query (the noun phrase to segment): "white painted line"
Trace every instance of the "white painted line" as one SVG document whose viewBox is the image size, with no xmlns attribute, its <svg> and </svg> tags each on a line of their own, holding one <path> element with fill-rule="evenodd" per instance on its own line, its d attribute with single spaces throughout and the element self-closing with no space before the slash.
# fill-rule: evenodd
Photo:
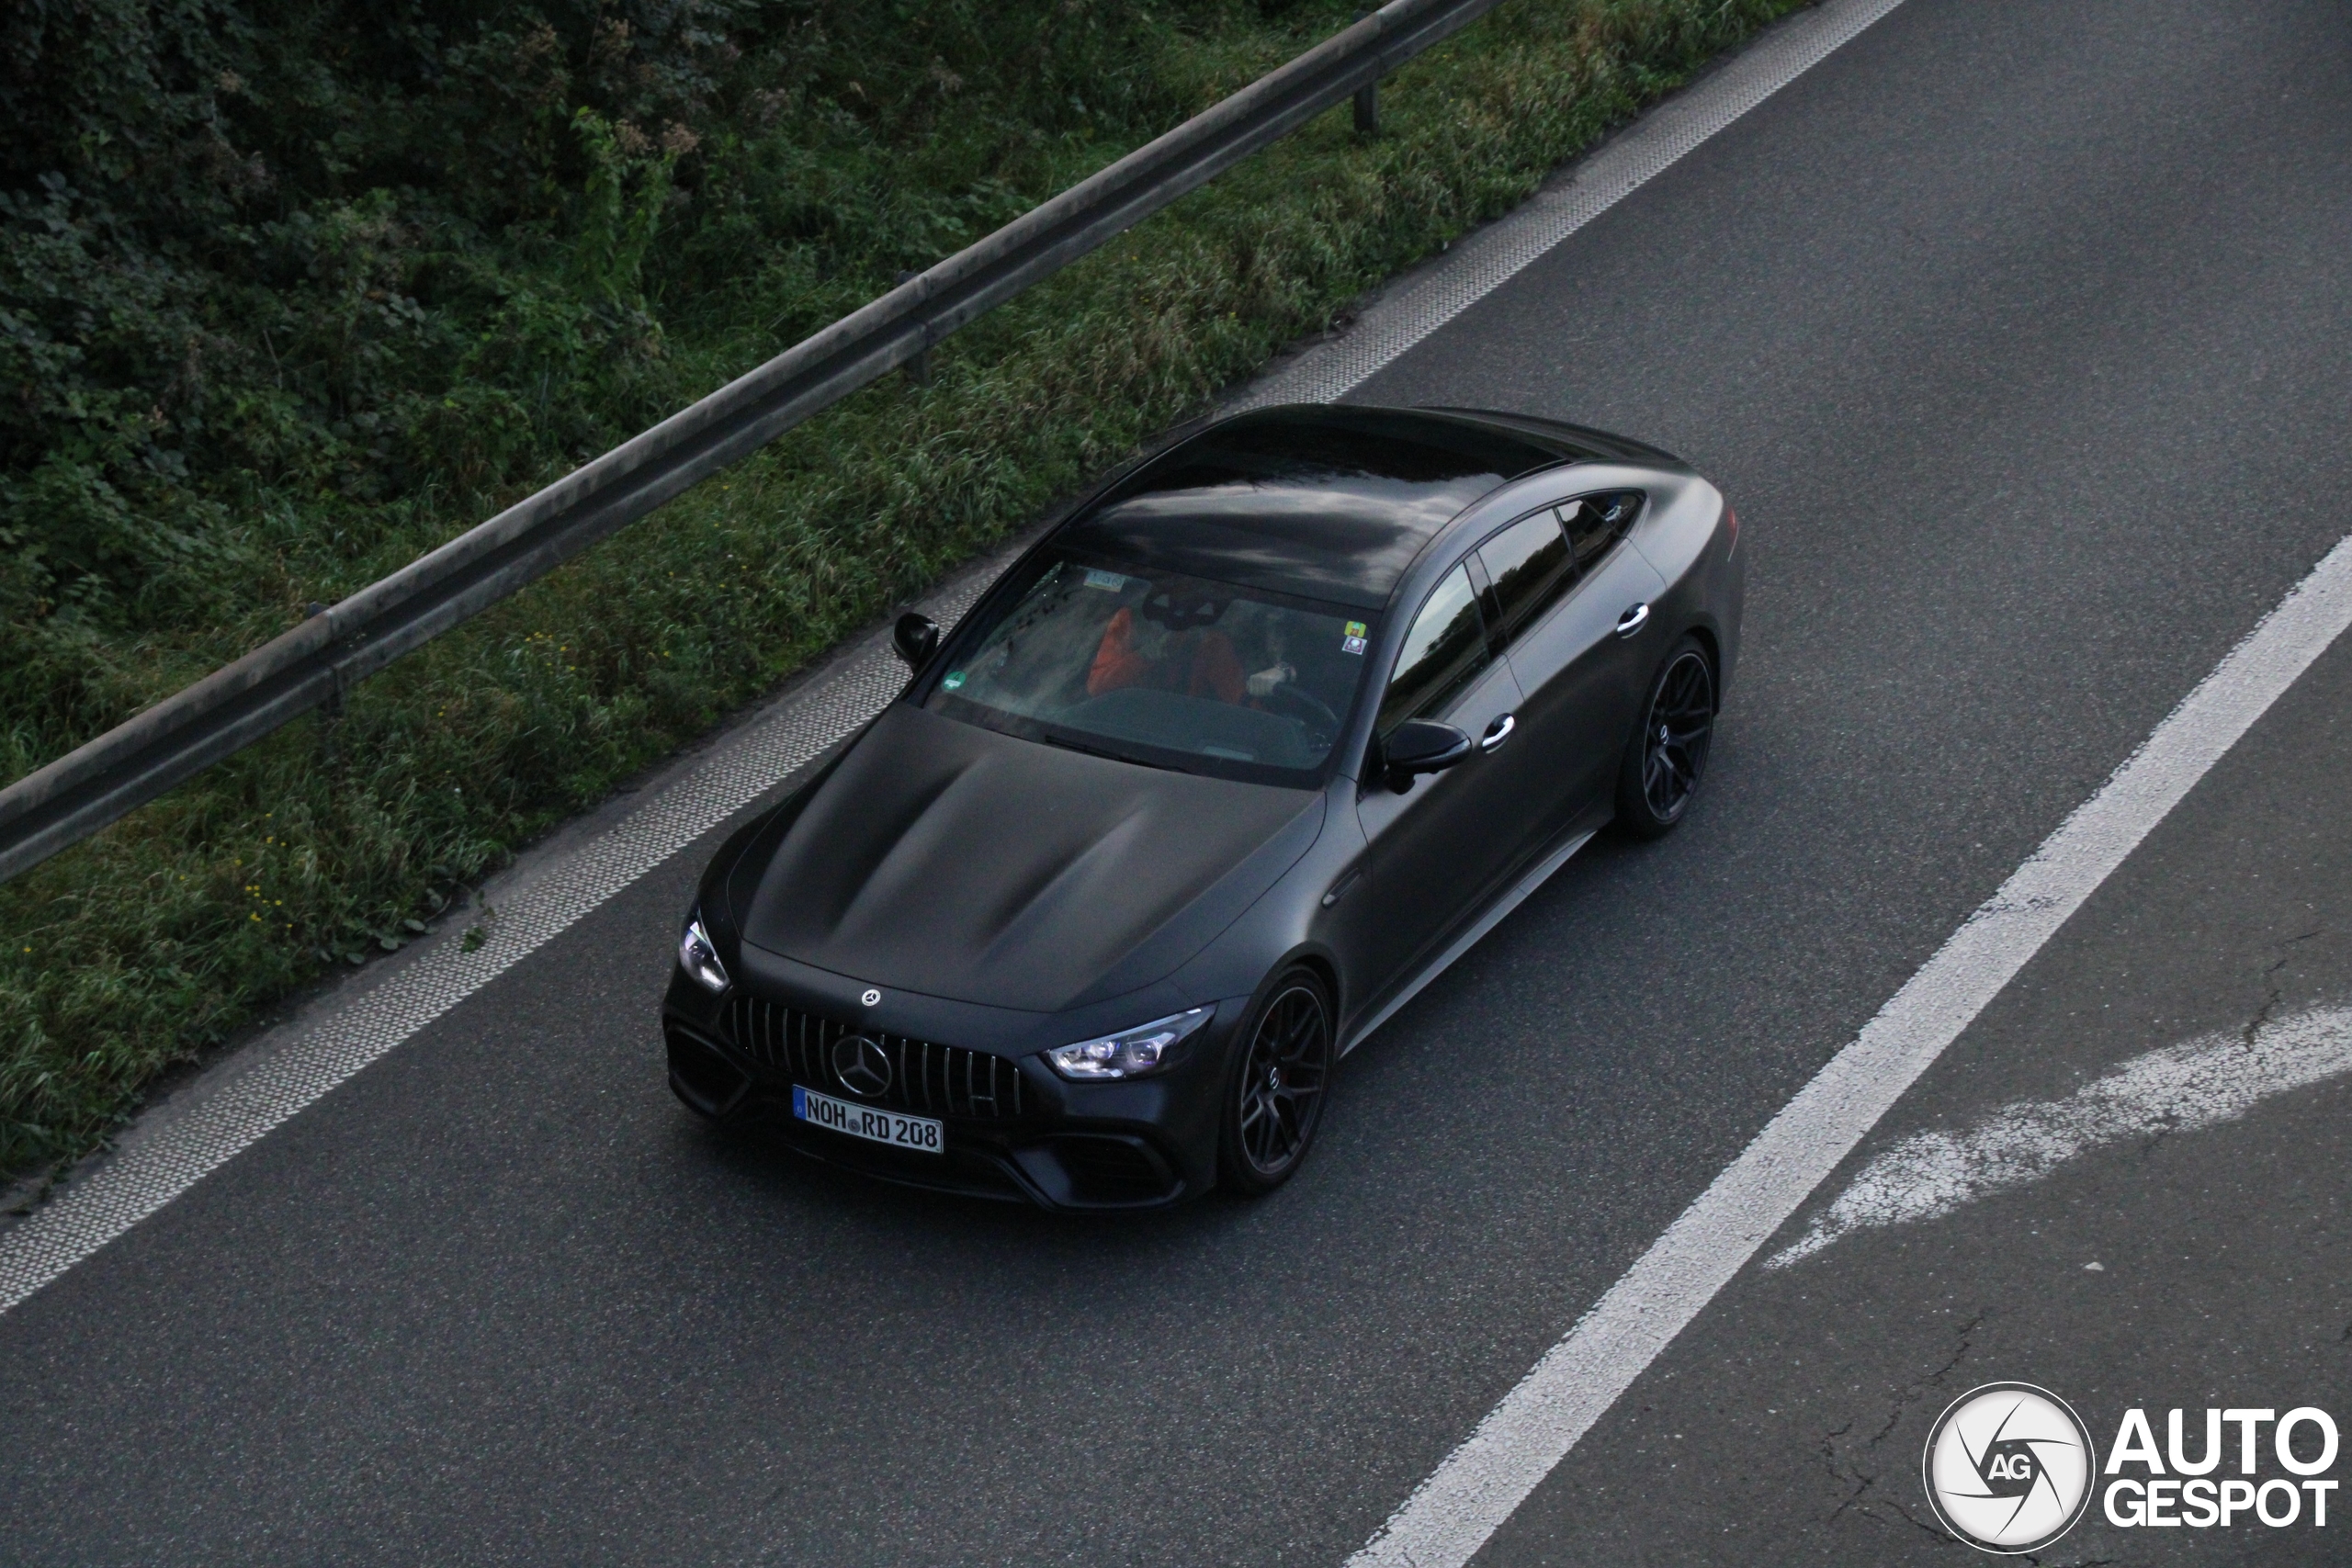
<svg viewBox="0 0 2352 1568">
<path fill-rule="evenodd" d="M 2075 810 L 1834 1058 L 1766 1126 L 1741 1155 L 1540 1361 L 1353 1557 L 1349 1568 L 1461 1568 L 1649 1364 L 1779 1229 L 1895 1101 L 2211 768 L 2352 621 L 2352 537 L 2346 538 L 2215 668 L 2088 801 Z"/>
<path fill-rule="evenodd" d="M 1871 1159 L 1838 1197 L 1810 1222 L 1804 1236 L 1765 1260 L 1764 1268 L 1780 1269 L 1819 1251 L 1853 1231 L 1930 1220 L 1993 1194 L 2038 1181 L 2069 1162 L 2115 1143 L 2196 1132 L 2236 1120 L 2265 1100 L 2352 1073 L 2352 1009 L 2332 1007 L 2261 1023 L 2251 1035 L 2219 1033 L 2144 1054 L 2061 1100 L 2017 1102 L 1999 1108 L 1962 1132 L 1925 1132 L 1902 1139 Z"/>
<path fill-rule="evenodd" d="M 1236 408 L 1337 400 L 1896 7 L 1902 0 L 1830 0 L 1780 24 L 1688 92 L 1666 101 L 1577 166 L 1570 178 L 1475 234 L 1427 277 L 1371 307 L 1346 336 L 1307 353 L 1291 367 L 1242 392 Z"/>
<path fill-rule="evenodd" d="M 704 762 L 500 902 L 484 942 L 469 953 L 456 931 L 445 933 L 419 960 L 350 1002 L 327 1009 L 309 1028 L 233 1068 L 184 1112 L 138 1129 L 91 1176 L 0 1235 L 0 1314 L 5 1314 L 461 1001 L 770 789 L 881 710 L 902 688 L 907 673 L 885 643 L 867 649 L 838 671 L 719 745 Z M 925 607 L 944 626 L 952 626 L 994 576 L 983 570 Z"/>
</svg>

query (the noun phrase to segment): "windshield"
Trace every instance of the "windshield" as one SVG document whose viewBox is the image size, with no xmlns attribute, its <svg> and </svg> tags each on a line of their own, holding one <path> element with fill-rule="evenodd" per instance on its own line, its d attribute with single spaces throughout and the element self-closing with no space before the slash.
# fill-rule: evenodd
<svg viewBox="0 0 2352 1568">
<path fill-rule="evenodd" d="M 1117 569 L 1052 558 L 990 622 L 963 630 L 923 707 L 971 723 L 1148 764 L 1263 783 L 1306 784 L 1322 768 L 1361 679 L 1370 630 L 1365 613 L 1152 569 Z"/>
</svg>

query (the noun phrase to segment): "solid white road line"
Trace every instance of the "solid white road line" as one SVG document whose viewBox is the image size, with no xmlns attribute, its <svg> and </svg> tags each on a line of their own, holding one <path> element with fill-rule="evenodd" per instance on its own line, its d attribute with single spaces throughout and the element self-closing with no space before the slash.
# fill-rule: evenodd
<svg viewBox="0 0 2352 1568">
<path fill-rule="evenodd" d="M 2262 1023 L 2251 1034 L 2217 1033 L 2142 1055 L 2063 1100 L 2009 1103 L 1958 1133 L 1933 1131 L 1905 1137 L 1871 1159 L 1833 1203 L 1812 1219 L 1803 1237 L 1765 1260 L 1765 1269 L 1785 1268 L 1853 1231 L 1938 1218 L 1974 1201 L 2040 1180 L 2065 1163 L 2118 1142 L 2198 1131 L 2236 1120 L 2265 1100 L 2352 1072 L 2352 1009 L 2331 1007 Z"/>
<path fill-rule="evenodd" d="M 1569 178 L 1471 236 L 1428 276 L 1371 306 L 1346 335 L 1310 352 L 1235 400 L 1238 408 L 1337 400 L 1896 7 L 1902 0 L 1828 0 L 1778 25 L 1691 89 L 1661 104 L 1577 166 Z"/>
<path fill-rule="evenodd" d="M 337 998 L 286 1038 L 247 1054 L 173 1114 L 141 1120 L 107 1163 L 60 1198 L 0 1235 L 0 1314 L 9 1310 L 505 971 L 864 723 L 897 693 L 903 676 L 886 649 L 876 648 L 718 747 L 702 767 L 651 798 L 615 828 L 548 866 L 521 895 L 506 897 L 489 940 L 470 953 L 449 934 L 390 980 L 350 999 Z M 1780 27 L 1722 71 L 1645 118 L 1583 166 L 1567 185 L 1485 231 L 1416 287 L 1368 311 L 1358 331 L 1245 393 L 1237 404 L 1336 399 L 1889 10 L 1901 0 L 1834 0 Z M 981 574 L 931 609 L 944 625 L 962 614 L 989 580 Z"/>
<path fill-rule="evenodd" d="M 1435 1471 L 1350 1562 L 1350 1568 L 1461 1568 L 1653 1360 L 1795 1212 L 1882 1116 L 2207 772 L 2352 621 L 2352 536 L 2341 542 L 2200 683 L 2088 801 L 2071 815 L 1760 1134 Z"/>
</svg>

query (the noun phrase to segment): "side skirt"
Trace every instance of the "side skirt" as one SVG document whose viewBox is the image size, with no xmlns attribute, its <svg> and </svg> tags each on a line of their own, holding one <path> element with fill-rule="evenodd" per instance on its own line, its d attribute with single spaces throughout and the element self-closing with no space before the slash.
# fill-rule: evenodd
<svg viewBox="0 0 2352 1568">
<path fill-rule="evenodd" d="M 1578 833 L 1544 858 L 1503 894 L 1365 1022 L 1351 1032 L 1340 1049 L 1342 1057 L 1355 1048 L 1517 908 L 1595 836 L 1594 829 Z"/>
</svg>

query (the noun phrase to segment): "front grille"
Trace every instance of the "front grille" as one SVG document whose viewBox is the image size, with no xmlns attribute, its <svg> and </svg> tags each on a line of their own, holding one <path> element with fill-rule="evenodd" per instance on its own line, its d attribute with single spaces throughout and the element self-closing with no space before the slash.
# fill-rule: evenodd
<svg viewBox="0 0 2352 1568">
<path fill-rule="evenodd" d="M 1013 1062 L 985 1053 L 872 1031 L 741 993 L 731 1000 L 729 1021 L 738 1047 L 802 1085 L 855 1100 L 922 1114 L 979 1120 L 1010 1120 L 1024 1114 L 1023 1082 Z M 892 1063 L 891 1086 L 877 1097 L 855 1094 L 843 1085 L 832 1067 L 832 1046 L 842 1039 L 857 1032 L 878 1044 Z"/>
</svg>

